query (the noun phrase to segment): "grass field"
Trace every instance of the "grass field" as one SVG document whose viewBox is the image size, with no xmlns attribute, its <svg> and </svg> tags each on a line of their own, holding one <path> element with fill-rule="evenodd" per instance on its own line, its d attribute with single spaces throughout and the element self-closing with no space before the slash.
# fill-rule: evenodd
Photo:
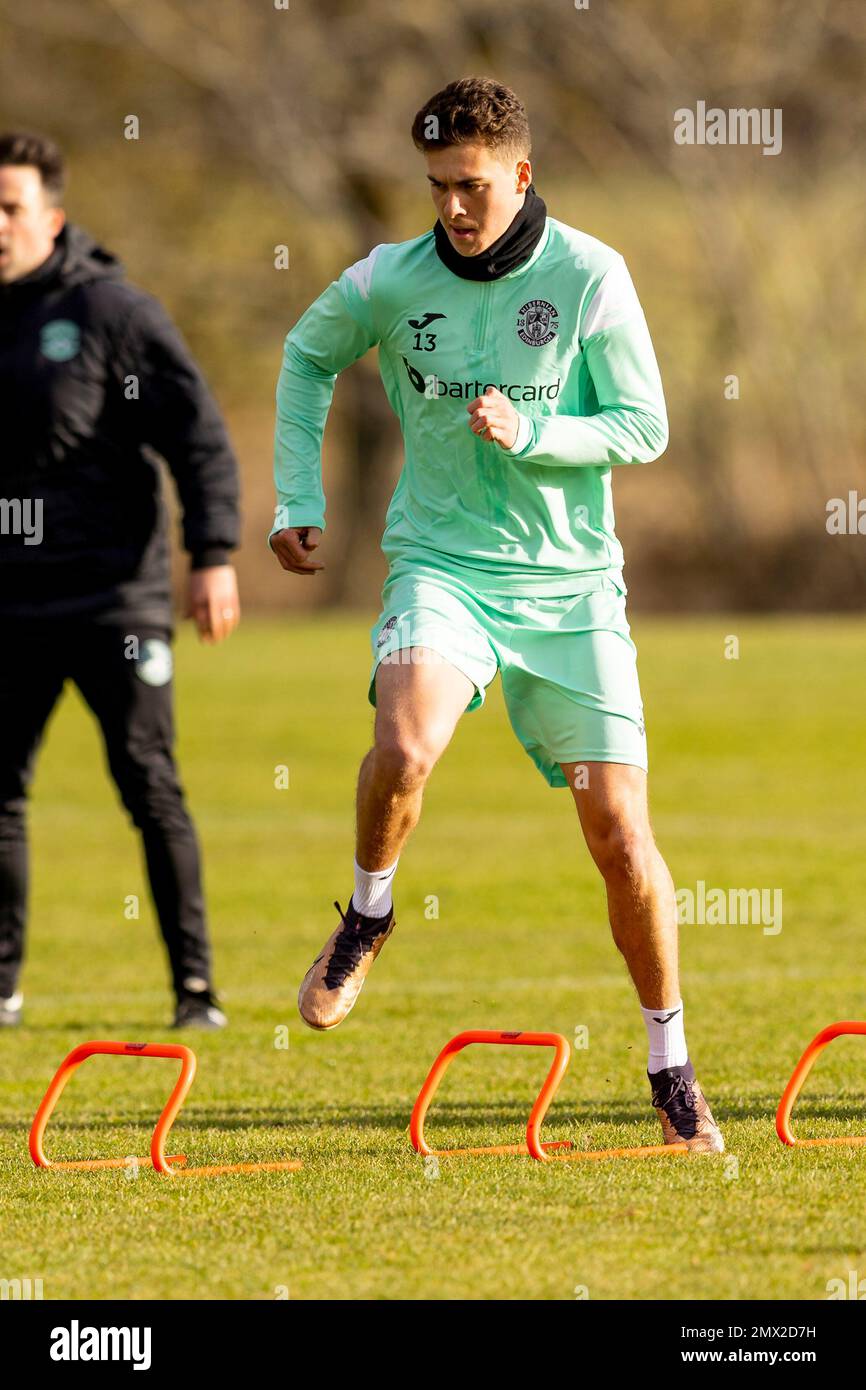
<svg viewBox="0 0 866 1390">
<path fill-rule="evenodd" d="M 677 886 L 781 888 L 784 929 L 768 936 L 759 925 L 683 926 L 684 997 L 691 1052 L 734 1156 L 540 1165 L 520 1156 L 439 1161 L 438 1173 L 410 1151 L 407 1128 L 412 1101 L 439 1046 L 464 1027 L 589 1031 L 589 1048 L 576 1051 L 545 1131 L 588 1147 L 658 1142 L 645 1075 L 645 1036 L 635 998 L 608 933 L 601 883 L 582 843 L 570 795 L 547 788 L 511 734 L 497 688 L 483 711 L 465 718 L 427 790 L 423 820 L 400 864 L 396 895 L 398 927 L 350 1019 L 329 1036 L 306 1032 L 295 1013 L 296 985 L 351 891 L 354 780 L 372 725 L 366 700 L 367 622 L 322 617 L 246 626 L 224 649 L 202 649 L 186 631 L 177 645 L 181 769 L 202 839 L 219 981 L 232 1024 L 224 1035 L 193 1037 L 200 1073 L 174 1138 L 191 1163 L 300 1157 L 303 1171 L 174 1181 L 151 1174 L 38 1172 L 27 1159 L 27 1125 L 53 1070 L 69 1047 L 89 1037 L 169 1041 L 170 1002 L 136 841 L 102 769 L 96 731 L 77 696 L 68 692 L 42 752 L 32 806 L 34 869 L 26 1027 L 0 1033 L 0 1277 L 42 1278 L 45 1298 L 447 1298 L 590 1299 L 827 1298 L 827 1280 L 866 1273 L 866 1215 L 861 1198 L 866 1151 L 853 1146 L 786 1152 L 773 1135 L 773 1113 L 784 1082 L 806 1041 L 829 1020 L 866 1017 L 863 959 L 866 817 L 866 624 L 852 620 L 635 622 L 650 743 L 653 824 Z M 146 1153 L 148 1127 L 167 1093 L 174 1063 L 96 1058 L 81 1069 L 64 1096 L 46 1146 L 55 1158 Z M 430 1133 L 444 1144 L 502 1142 L 518 1136 L 548 1054 L 478 1047 L 455 1060 L 430 1117 Z M 866 1132 L 866 1039 L 839 1039 L 814 1071 L 795 1118 L 803 1133 Z M 126 895 L 142 895 L 141 920 L 124 918 Z M 724 636 L 739 635 L 740 659 L 724 660 Z M 289 766 L 289 789 L 274 788 L 276 765 Z M 438 898 L 438 919 L 424 916 L 431 894 Z M 287 1024 L 289 1049 L 274 1046 Z"/>
</svg>

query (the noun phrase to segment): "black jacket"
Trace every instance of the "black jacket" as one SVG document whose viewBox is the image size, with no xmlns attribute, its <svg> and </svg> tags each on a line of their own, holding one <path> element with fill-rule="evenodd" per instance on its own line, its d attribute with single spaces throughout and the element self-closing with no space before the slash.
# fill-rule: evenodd
<svg viewBox="0 0 866 1390">
<path fill-rule="evenodd" d="M 76 226 L 65 227 L 50 258 L 30 274 L 0 288 L 0 619 L 92 615 L 95 620 L 135 615 L 140 621 L 171 622 L 169 547 L 156 452 L 166 460 L 177 486 L 183 514 L 183 539 L 195 568 L 227 562 L 239 539 L 237 465 L 218 409 L 182 338 L 156 299 L 125 281 L 121 264 Z"/>
</svg>

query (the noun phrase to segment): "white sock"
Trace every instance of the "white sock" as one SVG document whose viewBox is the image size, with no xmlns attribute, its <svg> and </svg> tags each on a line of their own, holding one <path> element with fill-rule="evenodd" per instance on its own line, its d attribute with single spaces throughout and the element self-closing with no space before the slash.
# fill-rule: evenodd
<svg viewBox="0 0 866 1390">
<path fill-rule="evenodd" d="M 392 885 L 399 858 L 390 868 L 368 872 L 362 869 L 355 860 L 354 867 L 355 885 L 352 901 L 357 912 L 362 915 L 376 918 L 385 916 L 390 912 L 392 905 Z"/>
<path fill-rule="evenodd" d="M 685 1038 L 683 1016 L 683 1005 L 681 1000 L 672 1005 L 654 1009 L 641 1008 L 648 1035 L 649 1049 L 647 1069 L 651 1073 L 678 1066 L 684 1066 L 688 1060 L 688 1051 Z"/>
</svg>

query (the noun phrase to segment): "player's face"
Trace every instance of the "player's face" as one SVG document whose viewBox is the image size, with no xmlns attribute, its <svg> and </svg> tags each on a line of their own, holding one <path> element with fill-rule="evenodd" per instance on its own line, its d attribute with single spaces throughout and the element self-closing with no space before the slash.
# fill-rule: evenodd
<svg viewBox="0 0 866 1390">
<path fill-rule="evenodd" d="M 39 170 L 34 166 L 1 165 L 0 170 L 0 283 L 10 283 L 29 273 L 46 260 L 53 250 L 55 240 L 63 226 L 64 216 L 63 211 L 47 202 Z"/>
<path fill-rule="evenodd" d="M 504 233 L 521 207 L 527 187 L 531 182 L 531 166 L 527 159 L 507 160 L 481 144 L 471 143 L 433 150 L 426 154 L 427 173 L 437 214 L 452 244 L 461 255 L 472 256 L 484 251 Z"/>
</svg>

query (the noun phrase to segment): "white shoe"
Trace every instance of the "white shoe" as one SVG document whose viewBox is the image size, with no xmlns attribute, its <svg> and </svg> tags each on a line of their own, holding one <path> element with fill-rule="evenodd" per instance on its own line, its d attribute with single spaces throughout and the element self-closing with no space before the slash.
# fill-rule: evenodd
<svg viewBox="0 0 866 1390">
<path fill-rule="evenodd" d="M 7 998 L 0 998 L 0 1027 L 10 1027 L 19 1025 L 22 1019 L 23 995 L 20 991 Z"/>
</svg>

